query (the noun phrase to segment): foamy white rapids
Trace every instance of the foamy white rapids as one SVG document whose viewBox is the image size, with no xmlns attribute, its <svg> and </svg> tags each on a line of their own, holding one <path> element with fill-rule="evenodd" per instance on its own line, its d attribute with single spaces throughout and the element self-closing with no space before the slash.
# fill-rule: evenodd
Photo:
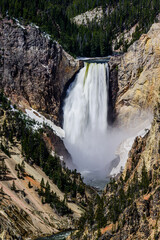
<svg viewBox="0 0 160 240">
<path fill-rule="evenodd" d="M 109 73 L 108 64 L 86 63 L 83 69 L 82 68 L 68 92 L 68 95 L 65 101 L 64 108 L 64 119 L 63 128 L 65 131 L 65 138 L 64 142 L 67 148 L 71 154 L 74 162 L 80 170 L 96 170 L 101 168 L 104 163 L 106 159 L 107 147 L 105 143 L 106 142 L 107 128 L 107 109 L 108 105 L 107 86 L 107 81 L 109 78 Z"/>
</svg>

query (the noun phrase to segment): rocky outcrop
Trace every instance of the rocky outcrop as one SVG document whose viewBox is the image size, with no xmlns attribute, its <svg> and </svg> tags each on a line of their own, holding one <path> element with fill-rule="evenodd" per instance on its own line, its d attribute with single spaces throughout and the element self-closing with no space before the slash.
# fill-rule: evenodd
<svg viewBox="0 0 160 240">
<path fill-rule="evenodd" d="M 95 21 L 98 23 L 100 23 L 102 18 L 103 18 L 103 11 L 102 7 L 96 7 L 98 8 L 94 8 L 94 9 L 78 15 L 73 18 L 72 21 L 78 25 L 85 25 L 87 26 L 90 22 Z"/>
<path fill-rule="evenodd" d="M 15 103 L 19 103 L 25 107 L 29 105 L 33 108 L 41 112 L 50 114 L 55 122 L 59 124 L 59 119 L 58 119 L 61 96 L 65 85 L 70 78 L 81 68 L 81 63 L 66 53 L 56 41 L 52 41 L 49 36 L 41 32 L 38 27 L 32 25 L 24 26 L 20 25 L 18 21 L 9 19 L 2 19 L 1 17 L 0 24 L 0 85 L 4 90 L 5 94 L 11 98 Z"/>
<path fill-rule="evenodd" d="M 23 239 L 28 236 L 32 237 L 36 235 L 34 235 L 35 229 L 33 225 L 33 223 L 29 215 L 23 210 L 17 207 L 7 195 L 2 191 L 0 191 L 0 198 L 1 202 L 0 207 L 1 207 L 0 216 L 0 235 L 1 239 Z"/>
<path fill-rule="evenodd" d="M 115 39 L 112 42 L 112 51 L 119 53 L 119 52 L 123 52 L 125 42 L 126 43 L 130 46 L 133 41 L 133 36 L 136 32 L 136 31 L 139 26 L 139 25 L 137 22 L 133 27 L 127 30 L 126 28 L 122 33 L 120 33 L 118 32 Z"/>
<path fill-rule="evenodd" d="M 66 165 L 72 169 L 72 168 L 76 168 L 73 163 L 72 161 L 72 157 L 71 156 L 65 147 L 62 139 L 55 134 L 52 130 L 53 129 L 47 128 L 45 129 L 46 133 L 44 135 L 44 139 L 49 150 L 54 152 L 63 159 Z"/>
<path fill-rule="evenodd" d="M 160 131 L 159 126 L 160 128 L 159 119 L 159 111 L 158 107 L 159 105 L 157 104 L 154 111 L 154 118 L 151 127 L 150 131 L 148 131 L 144 137 L 137 137 L 135 140 L 131 150 L 130 150 L 128 159 L 124 170 L 123 175 L 125 178 L 127 170 L 131 172 L 137 171 L 139 175 L 140 176 L 142 169 L 143 164 L 145 163 L 146 168 L 148 172 L 153 171 L 154 171 L 154 166 L 159 166 L 160 154 L 160 145 L 159 147 L 160 139 Z M 133 173 L 132 176 L 133 178 Z"/>
<path fill-rule="evenodd" d="M 117 240 L 124 239 L 122 240 L 130 239 L 137 240 L 135 239 L 142 240 L 159 239 L 160 236 L 159 231 L 159 222 L 158 215 L 160 210 L 159 207 L 160 202 L 159 198 L 160 194 L 160 188 L 158 188 L 151 194 L 145 197 L 145 199 L 141 198 L 137 201 L 133 203 L 130 207 L 126 209 L 120 219 L 118 224 L 115 224 L 114 229 L 113 228 L 111 232 L 107 231 L 100 239 L 101 240 L 106 240 L 104 239 L 113 240 Z"/>
<path fill-rule="evenodd" d="M 113 63 L 118 62 L 116 67 L 118 72 L 117 79 L 116 75 L 113 81 L 118 82 L 118 92 L 116 101 L 115 108 L 117 116 L 117 123 L 122 126 L 129 126 L 132 122 L 132 126 L 137 124 L 137 118 L 144 119 L 148 116 L 148 112 L 153 112 L 154 107 L 158 100 L 159 96 L 158 92 L 160 85 L 160 23 L 154 23 L 147 34 L 142 35 L 141 38 L 132 45 L 125 54 L 117 59 L 117 57 L 112 57 L 109 64 L 111 65 L 111 70 L 115 67 Z"/>
</svg>

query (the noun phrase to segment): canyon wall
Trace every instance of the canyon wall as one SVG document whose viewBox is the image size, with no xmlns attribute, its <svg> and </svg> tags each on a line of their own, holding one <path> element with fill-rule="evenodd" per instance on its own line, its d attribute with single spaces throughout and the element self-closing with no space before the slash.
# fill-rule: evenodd
<svg viewBox="0 0 160 240">
<path fill-rule="evenodd" d="M 115 107 L 115 114 L 117 117 L 117 123 L 122 126 L 130 125 L 131 124 L 136 126 L 138 117 L 142 120 L 148 117 L 149 112 L 153 113 L 154 107 L 159 100 L 160 74 L 160 23 L 154 23 L 151 28 L 147 34 L 143 34 L 140 39 L 133 44 L 128 50 L 125 54 L 120 57 L 111 57 L 109 64 L 110 64 L 111 75 L 112 85 L 118 86 L 112 90 L 113 94 L 116 98 Z M 117 74 L 114 73 L 117 72 Z"/>
<path fill-rule="evenodd" d="M 76 60 L 63 50 L 61 46 L 56 41 L 52 41 L 49 36 L 42 33 L 38 27 L 32 25 L 23 26 L 16 20 L 12 20 L 7 18 L 3 19 L 1 17 L 0 22 L 0 87 L 4 89 L 5 94 L 13 100 L 13 102 L 18 103 L 25 107 L 29 106 L 43 113 L 50 114 L 55 123 L 59 124 L 59 109 L 62 93 L 65 85 L 70 78 L 81 68 L 82 64 L 77 60 Z"/>
</svg>

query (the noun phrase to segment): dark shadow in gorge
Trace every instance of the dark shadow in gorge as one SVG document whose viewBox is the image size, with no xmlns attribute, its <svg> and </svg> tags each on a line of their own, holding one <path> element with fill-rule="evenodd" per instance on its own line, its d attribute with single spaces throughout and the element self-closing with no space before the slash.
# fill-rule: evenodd
<svg viewBox="0 0 160 240">
<path fill-rule="evenodd" d="M 107 117 L 108 125 L 111 126 L 114 124 L 117 116 L 115 107 L 117 96 L 118 90 L 119 92 L 118 81 L 118 69 L 116 64 L 110 71 L 109 69 L 109 74 L 110 74 L 109 78 L 109 82 L 108 97 L 108 112 Z M 110 66 L 109 64 L 109 68 L 110 70 Z"/>
<path fill-rule="evenodd" d="M 70 80 L 67 80 L 69 81 L 65 84 L 60 100 L 59 115 L 59 117 L 60 127 L 63 128 L 63 108 L 65 100 L 66 96 L 67 98 L 68 90 L 70 86 L 74 81 L 76 78 L 76 77 L 81 69 L 77 71 Z"/>
</svg>

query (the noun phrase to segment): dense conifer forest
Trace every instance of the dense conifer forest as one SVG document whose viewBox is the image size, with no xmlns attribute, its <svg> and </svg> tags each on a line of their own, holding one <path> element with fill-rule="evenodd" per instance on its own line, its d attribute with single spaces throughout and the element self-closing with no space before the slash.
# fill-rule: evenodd
<svg viewBox="0 0 160 240">
<path fill-rule="evenodd" d="M 116 0 L 73 0 L 31 0 L 1 0 L 0 9 L 4 17 L 6 15 L 17 18 L 25 24 L 34 23 L 41 27 L 42 31 L 50 34 L 52 38 L 58 40 L 61 45 L 70 53 L 75 56 L 105 56 L 112 53 L 112 42 L 115 38 L 116 34 L 123 32 L 125 29 L 129 29 L 137 23 L 139 23 L 132 37 L 132 43 L 139 38 L 141 34 L 147 32 L 152 23 L 155 21 L 160 9 L 160 4 L 159 0 Z M 103 6 L 103 17 L 100 23 L 97 23 L 96 20 L 89 22 L 87 26 L 82 25 L 78 26 L 71 21 L 72 17 L 94 8 L 98 6 Z M 129 43 L 122 38 L 119 44 L 117 42 L 117 49 L 122 44 L 124 52 L 128 47 Z"/>
</svg>

